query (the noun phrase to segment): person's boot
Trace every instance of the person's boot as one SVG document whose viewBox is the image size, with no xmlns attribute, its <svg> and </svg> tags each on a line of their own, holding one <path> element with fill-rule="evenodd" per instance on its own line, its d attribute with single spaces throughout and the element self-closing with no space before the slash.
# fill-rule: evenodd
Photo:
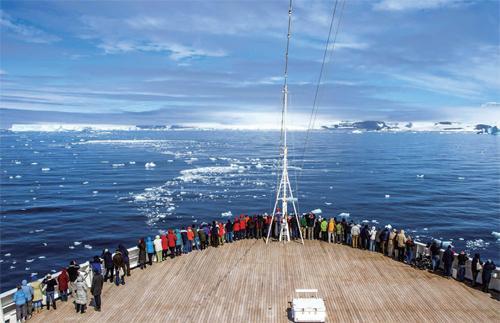
<svg viewBox="0 0 500 323">
<path fill-rule="evenodd" d="M 54 301 L 53 306 L 54 310 L 56 310 L 57 309 L 56 304 Z"/>
</svg>

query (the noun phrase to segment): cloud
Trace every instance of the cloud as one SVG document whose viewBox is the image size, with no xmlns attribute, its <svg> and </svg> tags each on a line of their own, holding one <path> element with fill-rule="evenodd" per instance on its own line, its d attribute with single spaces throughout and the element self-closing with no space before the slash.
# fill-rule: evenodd
<svg viewBox="0 0 500 323">
<path fill-rule="evenodd" d="M 381 11 L 406 11 L 415 10 L 432 9 L 436 9 L 444 7 L 464 5 L 464 0 L 383 0 L 373 5 L 373 9 Z"/>
<path fill-rule="evenodd" d="M 31 26 L 13 18 L 2 10 L 0 10 L 0 26 L 5 30 L 9 32 L 24 41 L 33 43 L 48 44 L 56 42 L 61 40 L 60 38 L 54 35 L 48 33 L 38 28 Z"/>
<path fill-rule="evenodd" d="M 481 108 L 500 108 L 500 102 L 487 102 L 482 104 L 481 103 Z"/>
</svg>

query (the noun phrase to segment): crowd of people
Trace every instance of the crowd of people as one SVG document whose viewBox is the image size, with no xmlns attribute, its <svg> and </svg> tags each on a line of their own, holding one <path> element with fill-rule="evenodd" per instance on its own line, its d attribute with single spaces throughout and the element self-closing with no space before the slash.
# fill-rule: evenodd
<svg viewBox="0 0 500 323">
<path fill-rule="evenodd" d="M 55 277 L 49 274 L 41 281 L 36 275 L 32 276 L 31 282 L 22 281 L 13 297 L 16 305 L 16 311 L 18 322 L 30 318 L 33 313 L 41 311 L 43 294 L 45 294 L 47 310 L 56 309 L 56 289 L 61 302 L 66 302 L 72 297 L 76 313 L 85 313 L 89 299 L 89 291 L 85 281 L 90 272 L 92 302 L 96 311 L 101 311 L 101 295 L 104 282 L 108 281 L 117 285 L 125 285 L 125 277 L 130 276 L 130 264 L 129 251 L 120 243 L 113 254 L 109 249 L 103 250 L 102 254 L 94 256 L 87 271 L 82 271 L 76 261 L 71 261 L 68 267 L 61 270 L 60 274 Z M 291 239 L 321 240 L 327 243 L 343 244 L 356 248 L 380 253 L 410 265 L 415 265 L 417 257 L 429 257 L 431 270 L 435 272 L 440 270 L 440 263 L 443 262 L 443 275 L 448 278 L 452 275 L 452 270 L 455 254 L 450 244 L 441 256 L 440 250 L 442 246 L 435 240 L 428 244 L 425 253 L 416 256 L 416 245 L 411 236 L 406 234 L 404 230 L 397 230 L 390 225 L 380 228 L 336 218 L 326 219 L 311 212 L 300 217 L 291 216 L 287 218 Z M 210 224 L 204 223 L 198 228 L 195 224 L 177 229 L 170 229 L 154 237 L 141 238 L 138 242 L 138 266 L 142 271 L 148 266 L 198 250 L 203 250 L 209 247 L 217 247 L 243 239 L 278 238 L 283 220 L 278 212 L 273 221 L 270 215 L 260 215 L 252 216 L 244 215 L 222 222 L 214 221 Z M 477 252 L 471 262 L 464 250 L 457 255 L 457 280 L 464 281 L 466 268 L 469 264 L 473 277 L 471 286 L 477 286 L 477 277 L 482 274 L 482 289 L 486 292 L 496 266 L 489 258 L 484 264 Z"/>
</svg>

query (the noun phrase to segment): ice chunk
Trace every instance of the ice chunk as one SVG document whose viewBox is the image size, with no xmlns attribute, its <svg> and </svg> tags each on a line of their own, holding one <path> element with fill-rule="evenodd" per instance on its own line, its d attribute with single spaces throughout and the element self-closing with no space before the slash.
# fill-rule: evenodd
<svg viewBox="0 0 500 323">
<path fill-rule="evenodd" d="M 129 161 L 130 166 L 131 165 L 135 165 L 137 163 L 134 161 Z"/>
<path fill-rule="evenodd" d="M 148 162 L 145 164 L 145 168 L 149 169 L 152 168 L 156 167 L 156 164 L 153 162 Z"/>
<path fill-rule="evenodd" d="M 424 178 L 424 174 L 417 174 L 417 178 Z"/>
<path fill-rule="evenodd" d="M 343 212 L 339 214 L 339 217 L 350 217 L 350 213 Z"/>
<path fill-rule="evenodd" d="M 86 244 L 85 243 L 84 248 L 88 249 L 92 249 L 92 246 L 88 244 Z"/>
<path fill-rule="evenodd" d="M 85 181 L 81 184 L 86 185 L 90 183 L 87 181 Z"/>
<path fill-rule="evenodd" d="M 47 172 L 51 170 L 49 167 L 45 167 L 41 169 L 43 173 L 44 172 Z"/>
<path fill-rule="evenodd" d="M 310 213 L 317 214 L 322 214 L 322 210 L 318 208 L 319 209 L 315 209 L 311 211 L 310 212 Z"/>
<path fill-rule="evenodd" d="M 500 241 L 500 232 L 493 231 L 491 234 L 499 241 Z"/>
<path fill-rule="evenodd" d="M 79 241 L 75 241 L 72 243 L 76 246 L 80 245 L 83 243 Z"/>
<path fill-rule="evenodd" d="M 390 194 L 385 194 L 385 198 L 390 198 Z"/>
<path fill-rule="evenodd" d="M 29 263 L 33 262 L 35 259 L 27 259 L 26 262 Z"/>
<path fill-rule="evenodd" d="M 6 257 L 10 257 L 11 255 L 11 253 L 7 253 L 3 255 Z"/>
<path fill-rule="evenodd" d="M 464 180 L 466 178 L 464 177 L 458 177 L 458 180 Z"/>
<path fill-rule="evenodd" d="M 70 245 L 69 248 L 70 249 L 75 249 L 75 247 Z"/>
<path fill-rule="evenodd" d="M 114 163 L 116 164 L 112 164 L 113 169 L 114 168 L 123 167 L 126 165 L 122 163 Z"/>
<path fill-rule="evenodd" d="M 225 212 L 221 213 L 221 216 L 224 217 L 232 217 L 232 212 L 230 211 Z"/>
<path fill-rule="evenodd" d="M 31 165 L 38 165 L 38 162 L 32 162 Z"/>
</svg>

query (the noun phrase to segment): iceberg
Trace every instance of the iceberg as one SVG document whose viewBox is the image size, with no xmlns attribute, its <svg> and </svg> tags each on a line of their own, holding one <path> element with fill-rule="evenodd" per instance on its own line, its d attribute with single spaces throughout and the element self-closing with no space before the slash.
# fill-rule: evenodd
<svg viewBox="0 0 500 323">
<path fill-rule="evenodd" d="M 124 125 L 102 124 L 69 124 L 47 123 L 38 123 L 36 124 L 13 124 L 9 130 L 15 132 L 64 132 L 71 131 L 75 132 L 90 131 L 109 131 L 113 130 L 124 131 L 139 130 L 135 125 Z"/>
</svg>

